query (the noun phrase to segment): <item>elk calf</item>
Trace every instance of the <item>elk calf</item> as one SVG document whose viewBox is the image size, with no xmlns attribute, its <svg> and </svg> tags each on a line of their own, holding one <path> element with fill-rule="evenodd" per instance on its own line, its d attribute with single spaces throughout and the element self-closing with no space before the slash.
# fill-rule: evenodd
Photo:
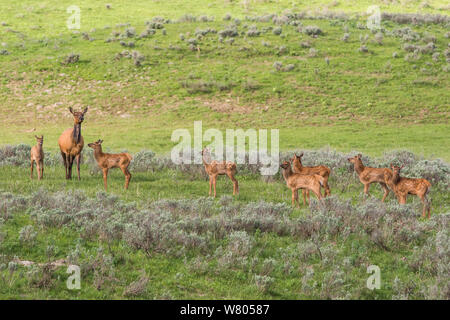
<svg viewBox="0 0 450 320">
<path fill-rule="evenodd" d="M 324 197 L 331 195 L 331 191 L 328 182 L 329 176 L 331 172 L 330 168 L 323 165 L 316 166 L 312 167 L 306 167 L 302 165 L 301 159 L 305 153 L 301 153 L 299 156 L 295 154 L 291 160 L 293 167 L 293 172 L 306 175 L 311 175 L 316 174 L 322 176 L 324 179 Z M 308 198 L 309 203 L 309 190 L 302 190 L 303 201 L 306 206 L 305 193 Z"/>
<path fill-rule="evenodd" d="M 205 158 L 205 154 L 209 154 L 209 150 L 206 148 L 202 150 L 202 158 L 205 170 L 209 177 L 209 196 L 211 196 L 212 190 L 212 185 L 214 188 L 214 197 L 216 197 L 216 184 L 217 176 L 222 175 L 227 175 L 233 183 L 233 195 L 239 194 L 239 188 L 238 181 L 235 177 L 237 171 L 236 164 L 230 161 L 226 162 L 227 161 L 210 161 L 209 164 Z"/>
<path fill-rule="evenodd" d="M 128 190 L 128 186 L 131 179 L 131 175 L 128 169 L 128 167 L 133 157 L 128 153 L 111 154 L 102 152 L 102 145 L 103 140 L 99 140 L 95 142 L 87 144 L 90 148 L 94 149 L 94 156 L 99 166 L 103 172 L 103 177 L 105 190 L 107 191 L 107 177 L 109 169 L 114 168 L 120 168 L 125 176 L 125 184 L 124 188 Z"/>
<path fill-rule="evenodd" d="M 397 197 L 399 204 L 406 204 L 407 194 L 417 195 L 421 199 L 423 206 L 422 217 L 426 217 L 426 213 L 428 212 L 428 218 L 430 218 L 431 212 L 430 204 L 427 198 L 427 195 L 430 189 L 431 184 L 428 180 L 419 178 L 412 178 L 400 177 L 400 171 L 404 166 L 404 164 L 400 167 L 391 165 L 392 173 L 385 172 L 385 181 L 387 185 L 391 188 Z"/>
<path fill-rule="evenodd" d="M 42 137 L 35 136 L 37 143 L 36 145 L 32 147 L 30 154 L 31 154 L 31 173 L 30 178 L 33 179 L 33 171 L 34 163 L 36 163 L 36 167 L 38 178 L 39 181 L 43 178 L 44 168 L 44 161 L 43 140 L 43 135 L 40 136 Z"/>
<path fill-rule="evenodd" d="M 292 191 L 292 206 L 296 203 L 299 208 L 298 195 L 298 189 L 303 189 L 310 190 L 316 195 L 319 200 L 323 199 L 322 198 L 320 191 L 321 186 L 324 186 L 324 178 L 321 176 L 316 174 L 308 175 L 303 175 L 292 171 L 291 165 L 288 161 L 284 161 L 280 166 L 283 170 L 283 176 L 285 180 L 287 185 Z"/>
<path fill-rule="evenodd" d="M 379 168 L 365 167 L 363 164 L 361 159 L 362 155 L 358 154 L 357 156 L 348 159 L 348 161 L 354 164 L 354 169 L 358 175 L 360 181 L 364 186 L 364 194 L 368 197 L 368 193 L 370 184 L 377 182 L 380 184 L 384 191 L 384 196 L 383 194 L 382 202 L 384 202 L 389 193 L 389 189 L 386 184 L 384 177 L 385 173 L 388 174 L 392 174 L 389 168 Z"/>
</svg>

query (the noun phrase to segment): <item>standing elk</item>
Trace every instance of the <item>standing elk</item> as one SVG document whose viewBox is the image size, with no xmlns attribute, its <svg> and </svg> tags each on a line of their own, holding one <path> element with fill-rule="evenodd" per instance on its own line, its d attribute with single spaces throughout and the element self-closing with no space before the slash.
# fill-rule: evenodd
<svg viewBox="0 0 450 320">
<path fill-rule="evenodd" d="M 361 159 L 362 155 L 359 154 L 354 157 L 348 159 L 348 161 L 354 164 L 354 169 L 358 175 L 360 181 L 364 186 L 364 194 L 368 197 L 368 193 L 370 184 L 378 182 L 384 190 L 384 194 L 382 198 L 382 202 L 384 202 L 389 193 L 389 189 L 386 184 L 384 176 L 386 175 L 392 174 L 391 170 L 387 168 L 376 168 L 368 167 L 364 166 Z"/>
<path fill-rule="evenodd" d="M 81 134 L 81 124 L 84 120 L 84 116 L 88 109 L 87 106 L 82 112 L 74 112 L 70 106 L 69 110 L 74 118 L 74 127 L 66 129 L 61 135 L 58 140 L 58 142 L 63 160 L 65 167 L 66 175 L 66 179 L 72 179 L 72 167 L 74 159 L 76 159 L 77 165 L 78 180 L 80 180 L 80 172 L 81 152 L 84 146 L 84 140 Z"/>
<path fill-rule="evenodd" d="M 329 176 L 331 172 L 331 169 L 323 165 L 316 166 L 312 167 L 306 167 L 302 165 L 301 159 L 305 153 L 301 153 L 300 155 L 295 154 L 291 160 L 293 167 L 293 172 L 301 174 L 308 175 L 316 174 L 322 176 L 324 179 L 324 197 L 331 195 L 331 191 L 328 182 Z M 309 201 L 309 190 L 305 189 L 307 190 L 302 190 L 303 202 L 306 206 L 305 193 Z"/>
<path fill-rule="evenodd" d="M 120 168 L 125 176 L 125 184 L 124 188 L 128 190 L 129 183 L 131 179 L 131 174 L 128 169 L 128 167 L 133 157 L 128 153 L 111 154 L 102 152 L 102 145 L 103 140 L 99 140 L 93 143 L 89 143 L 88 146 L 94 150 L 94 157 L 97 163 L 103 172 L 103 177 L 105 190 L 107 191 L 107 178 L 109 169 L 114 168 Z"/>
<path fill-rule="evenodd" d="M 292 192 L 292 205 L 298 204 L 297 205 L 299 208 L 298 195 L 298 189 L 307 190 L 311 190 L 317 197 L 321 201 L 322 197 L 320 190 L 321 186 L 324 186 L 325 180 L 322 176 L 316 174 L 306 175 L 295 173 L 292 170 L 290 162 L 285 161 L 279 166 L 283 169 L 282 173 L 288 187 Z"/>
<path fill-rule="evenodd" d="M 42 137 L 35 136 L 37 143 L 36 145 L 32 147 L 30 154 L 31 166 L 31 171 L 30 178 L 33 179 L 33 171 L 34 163 L 36 163 L 36 167 L 38 178 L 39 181 L 43 178 L 44 168 L 44 161 L 43 140 L 43 135 L 40 136 Z"/>
<path fill-rule="evenodd" d="M 209 177 L 209 196 L 211 196 L 212 190 L 212 185 L 214 188 L 214 197 L 216 197 L 216 181 L 218 175 L 227 175 L 233 183 L 233 195 L 239 194 L 239 188 L 238 181 L 235 177 L 237 171 L 236 164 L 230 161 L 226 162 L 227 161 L 221 161 L 221 162 L 214 160 L 208 163 L 204 156 L 208 153 L 209 155 L 209 150 L 206 148 L 201 151 L 202 156 L 202 160 L 205 168 L 205 170 Z"/>
<path fill-rule="evenodd" d="M 412 178 L 400 177 L 400 172 L 404 165 L 400 166 L 393 166 L 391 163 L 392 173 L 385 173 L 385 181 L 387 185 L 391 188 L 397 197 L 399 204 L 406 204 L 407 194 L 417 195 L 423 203 L 422 217 L 426 218 L 426 213 L 428 213 L 428 218 L 430 218 L 431 212 L 430 204 L 428 198 L 427 200 L 427 195 L 430 190 L 431 184 L 428 180 L 420 178 Z"/>
</svg>

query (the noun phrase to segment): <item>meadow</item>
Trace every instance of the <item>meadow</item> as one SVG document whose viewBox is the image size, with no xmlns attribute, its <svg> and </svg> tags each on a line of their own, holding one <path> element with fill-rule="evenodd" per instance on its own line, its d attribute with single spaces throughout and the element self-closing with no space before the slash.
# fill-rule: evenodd
<svg viewBox="0 0 450 320">
<path fill-rule="evenodd" d="M 69 30 L 66 25 L 70 1 L 0 1 L 0 299 L 449 299 L 449 242 L 449 83 L 450 57 L 449 8 L 445 1 L 217 1 L 80 1 L 80 30 Z M 291 157 L 294 151 L 305 151 L 305 165 L 325 164 L 333 170 L 330 180 L 332 195 L 321 204 L 312 196 L 311 205 L 291 208 L 291 194 L 279 173 L 268 177 L 260 176 L 258 165 L 238 165 L 239 196 L 232 197 L 232 183 L 224 177 L 217 182 L 217 199 L 208 197 L 208 181 L 202 165 L 174 165 L 169 158 L 172 131 L 184 127 L 192 132 L 194 121 L 202 120 L 203 128 L 280 129 L 281 160 Z M 362 196 L 363 187 L 346 158 L 362 152 L 364 162 L 376 168 L 405 163 L 404 176 L 427 178 L 431 183 L 432 219 L 421 219 L 421 202 L 410 195 L 407 205 L 399 206 L 391 193 L 384 204 L 380 187 L 372 184 L 369 199 Z M 74 124 L 68 108 L 80 109 L 89 106 L 81 129 L 86 143 L 81 171 L 82 180 L 65 180 L 57 140 L 62 131 Z M 102 179 L 87 143 L 102 138 L 106 151 L 133 153 L 131 188 L 123 191 L 123 174 L 118 170 L 110 172 L 108 193 L 104 193 Z M 37 135 L 43 134 L 46 154 L 44 180 L 29 179 L 29 151 Z M 68 264 L 81 266 L 81 290 L 69 290 L 66 286 Z M 366 286 L 369 265 L 380 266 L 382 288 L 370 291 Z M 376 4 L 382 12 L 380 29 L 367 29 L 367 7 Z M 60 267 L 53 266 L 54 261 L 64 261 Z"/>
</svg>

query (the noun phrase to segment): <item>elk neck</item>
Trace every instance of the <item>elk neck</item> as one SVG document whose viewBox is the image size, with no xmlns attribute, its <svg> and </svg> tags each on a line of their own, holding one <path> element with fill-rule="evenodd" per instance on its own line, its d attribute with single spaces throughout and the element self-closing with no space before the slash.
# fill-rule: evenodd
<svg viewBox="0 0 450 320">
<path fill-rule="evenodd" d="M 291 167 L 285 168 L 287 169 L 282 168 L 282 172 L 283 176 L 287 183 L 287 179 L 288 180 L 290 176 L 292 176 L 293 173 Z"/>
<path fill-rule="evenodd" d="M 362 173 L 362 172 L 365 168 L 365 167 L 362 162 L 363 161 L 359 160 L 354 164 L 354 168 L 358 175 Z"/>
<path fill-rule="evenodd" d="M 74 123 L 73 135 L 72 137 L 75 144 L 78 144 L 80 142 L 81 138 L 81 123 Z"/>
<path fill-rule="evenodd" d="M 104 155 L 103 151 L 102 153 L 102 148 L 100 145 L 99 147 L 94 149 L 94 156 L 97 161 L 101 159 Z"/>
<path fill-rule="evenodd" d="M 400 178 L 400 176 L 398 172 L 393 172 L 391 179 L 391 181 L 393 184 L 397 184 L 399 182 Z"/>
</svg>

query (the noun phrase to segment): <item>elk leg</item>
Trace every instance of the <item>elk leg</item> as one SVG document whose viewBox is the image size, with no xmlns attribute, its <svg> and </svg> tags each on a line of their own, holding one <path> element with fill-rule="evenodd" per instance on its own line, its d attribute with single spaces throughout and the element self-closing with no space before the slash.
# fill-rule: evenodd
<svg viewBox="0 0 450 320">
<path fill-rule="evenodd" d="M 298 189 L 295 189 L 295 191 L 293 191 L 294 198 L 297 208 L 298 208 L 300 207 L 298 199 Z"/>
<path fill-rule="evenodd" d="M 104 168 L 103 171 L 103 176 L 105 191 L 107 191 L 107 182 L 108 168 Z"/>
<path fill-rule="evenodd" d="M 125 176 L 125 189 L 128 189 L 129 182 L 131 179 L 131 174 L 126 167 L 120 169 L 123 171 L 123 172 Z"/>
<path fill-rule="evenodd" d="M 216 196 L 216 184 L 217 176 L 214 176 L 213 179 L 214 195 L 214 199 Z"/>
<path fill-rule="evenodd" d="M 315 194 L 319 201 L 323 198 L 322 197 L 320 190 L 320 186 L 316 189 L 318 190 L 312 190 L 314 194 Z"/>
<path fill-rule="evenodd" d="M 41 180 L 41 172 L 40 174 L 41 170 L 39 161 L 36 161 L 36 168 L 38 179 L 39 180 Z"/>
<path fill-rule="evenodd" d="M 68 154 L 67 156 L 66 154 L 67 168 L 67 175 L 66 179 L 71 179 L 72 175 L 72 169 L 73 159 L 72 155 Z"/>
<path fill-rule="evenodd" d="M 81 180 L 80 175 L 80 169 L 81 157 L 81 153 L 77 155 L 76 158 L 77 168 L 78 180 Z"/>
<path fill-rule="evenodd" d="M 61 151 L 61 153 L 63 161 L 65 168 L 66 180 L 67 178 L 67 166 L 66 157 L 65 153 Z"/>
<path fill-rule="evenodd" d="M 325 197 L 331 195 L 331 191 L 329 186 L 328 183 L 328 178 L 325 178 L 324 181 L 324 185 L 325 191 L 324 189 Z"/>
<path fill-rule="evenodd" d="M 382 200 L 382 202 L 384 202 L 389 193 L 389 189 L 385 183 L 381 182 L 380 183 L 381 186 L 384 190 L 384 194 Z"/>
<path fill-rule="evenodd" d="M 235 180 L 235 178 L 231 173 L 227 173 L 227 175 L 233 183 L 233 195 L 235 195 L 239 192 L 238 189 L 238 182 L 236 178 Z"/>
<path fill-rule="evenodd" d="M 295 206 L 295 189 L 291 189 L 292 191 L 292 195 L 291 202 L 292 206 Z"/>
<path fill-rule="evenodd" d="M 303 189 L 302 190 L 303 203 L 306 207 L 306 191 L 307 190 Z"/>
<path fill-rule="evenodd" d="M 430 208 L 428 200 L 426 197 L 426 194 L 421 194 L 423 195 L 419 195 L 419 197 L 421 200 L 423 205 L 422 216 L 424 219 L 427 215 L 427 211 L 428 213 L 428 218 L 430 218 Z"/>
<path fill-rule="evenodd" d="M 212 190 L 212 176 L 210 176 L 209 179 L 209 196 L 211 196 Z"/>
<path fill-rule="evenodd" d="M 33 174 L 34 160 L 31 160 L 31 170 L 30 179 L 33 179 Z"/>
<path fill-rule="evenodd" d="M 369 196 L 368 191 L 369 191 L 370 183 L 366 184 L 364 184 L 364 194 L 365 196 Z"/>
<path fill-rule="evenodd" d="M 43 178 L 44 170 L 44 163 L 41 159 L 41 165 L 40 163 L 41 171 L 41 180 Z"/>
</svg>

